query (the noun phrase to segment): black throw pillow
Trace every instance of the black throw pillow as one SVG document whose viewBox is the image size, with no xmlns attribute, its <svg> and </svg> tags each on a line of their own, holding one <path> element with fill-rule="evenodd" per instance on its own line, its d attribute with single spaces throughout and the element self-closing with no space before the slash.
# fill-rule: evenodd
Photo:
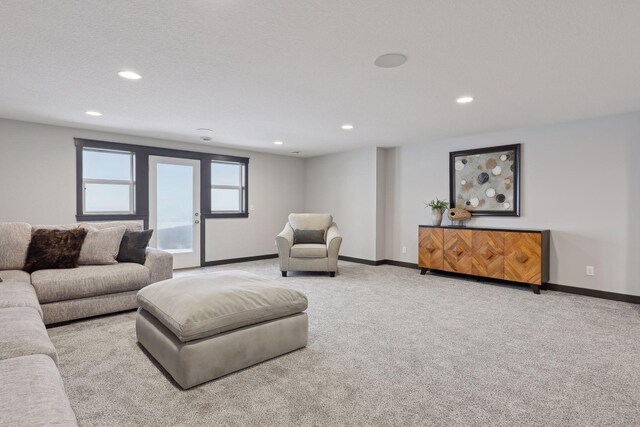
<svg viewBox="0 0 640 427">
<path fill-rule="evenodd" d="M 146 250 L 153 233 L 153 229 L 140 231 L 131 231 L 127 230 L 123 236 L 117 258 L 117 262 L 128 262 L 141 264 L 145 264 L 146 254 Z"/>
<path fill-rule="evenodd" d="M 43 229 L 35 230 L 32 234 L 31 240 L 28 248 L 27 257 L 23 270 L 30 273 L 38 270 L 47 269 L 56 269 L 77 268 L 81 249 L 88 230 L 81 228 L 69 230 Z"/>
<path fill-rule="evenodd" d="M 294 229 L 294 244 L 325 244 L 324 234 L 324 230 L 306 230 Z"/>
</svg>

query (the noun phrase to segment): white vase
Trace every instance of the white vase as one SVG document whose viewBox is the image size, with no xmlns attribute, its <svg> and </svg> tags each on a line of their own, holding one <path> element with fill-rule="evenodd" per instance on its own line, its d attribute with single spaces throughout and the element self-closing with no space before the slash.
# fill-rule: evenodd
<svg viewBox="0 0 640 427">
<path fill-rule="evenodd" d="M 440 226 L 442 222 L 442 211 L 441 211 L 437 209 L 432 209 L 432 225 L 436 226 Z"/>
</svg>

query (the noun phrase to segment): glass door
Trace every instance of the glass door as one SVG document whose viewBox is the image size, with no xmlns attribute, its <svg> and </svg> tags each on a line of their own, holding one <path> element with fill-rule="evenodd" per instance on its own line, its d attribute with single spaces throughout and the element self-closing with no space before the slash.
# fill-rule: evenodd
<svg viewBox="0 0 640 427">
<path fill-rule="evenodd" d="M 149 213 L 150 227 L 155 230 L 152 237 L 151 244 L 159 249 L 172 253 L 174 257 L 174 269 L 196 267 L 200 266 L 200 190 L 200 160 L 153 156 L 149 156 Z"/>
</svg>

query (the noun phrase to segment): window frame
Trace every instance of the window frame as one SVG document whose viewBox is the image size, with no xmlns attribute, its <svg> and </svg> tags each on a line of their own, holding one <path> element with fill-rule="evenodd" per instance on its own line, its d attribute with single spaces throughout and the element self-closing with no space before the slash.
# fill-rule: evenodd
<svg viewBox="0 0 640 427">
<path fill-rule="evenodd" d="M 249 178 L 249 157 L 243 157 L 191 151 L 162 148 L 79 138 L 74 138 L 76 149 L 76 221 L 90 221 L 135 220 L 143 221 L 145 229 L 149 227 L 149 156 L 162 156 L 201 160 L 201 183 L 200 188 L 201 194 L 200 215 L 202 219 L 219 218 L 248 218 Z M 135 209 L 134 213 L 126 214 L 114 214 L 110 213 L 100 214 L 85 214 L 84 209 L 83 172 L 83 148 L 130 152 L 134 153 L 135 177 L 135 187 L 134 191 Z M 223 161 L 244 164 L 244 212 L 238 213 L 217 213 L 211 210 L 211 167 L 206 167 L 213 161 Z M 201 221 L 202 242 L 204 243 L 205 227 L 206 221 Z M 205 244 L 201 244 L 202 265 L 204 265 Z"/>
<path fill-rule="evenodd" d="M 247 171 L 247 164 L 243 162 L 219 160 L 211 160 L 209 165 L 211 172 L 211 177 L 213 177 L 214 164 L 236 165 L 240 166 L 239 173 L 239 179 L 240 185 L 229 185 L 213 184 L 212 180 L 209 181 L 210 186 L 209 193 L 211 197 L 209 201 L 209 213 L 212 217 L 216 217 L 232 215 L 243 215 L 248 214 L 247 209 L 248 200 L 247 197 L 247 184 L 248 180 Z M 223 210 L 213 210 L 213 197 L 212 193 L 214 189 L 224 189 L 236 190 L 238 191 L 239 197 L 238 203 L 241 208 L 238 210 L 227 211 Z"/>
<path fill-rule="evenodd" d="M 131 180 L 102 179 L 92 178 L 84 178 L 84 168 L 82 171 L 82 215 L 136 215 L 136 203 L 135 191 L 136 183 L 135 152 L 129 151 L 104 149 L 100 149 L 88 147 L 82 147 L 83 164 L 84 166 L 84 154 L 86 151 L 107 153 L 112 153 L 125 154 L 129 155 L 130 171 Z M 127 185 L 129 188 L 129 211 L 87 211 L 86 206 L 86 184 L 121 185 Z"/>
</svg>

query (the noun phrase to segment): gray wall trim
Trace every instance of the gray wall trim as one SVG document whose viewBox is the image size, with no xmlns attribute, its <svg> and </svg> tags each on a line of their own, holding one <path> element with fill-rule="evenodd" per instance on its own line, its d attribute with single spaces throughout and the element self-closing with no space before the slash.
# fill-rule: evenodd
<svg viewBox="0 0 640 427">
<path fill-rule="evenodd" d="M 278 254 L 266 254 L 268 255 L 263 255 L 247 257 L 227 259 L 210 261 L 207 261 L 202 264 L 205 266 L 213 266 L 229 264 L 247 262 L 268 259 L 273 259 L 278 257 Z"/>
<path fill-rule="evenodd" d="M 543 284 L 541 289 L 586 296 L 636 304 L 640 304 L 640 296 L 624 294 L 598 290 L 562 285 L 551 283 Z M 421 269 L 417 264 L 386 259 L 375 261 L 352 257 L 340 256 L 339 259 L 345 261 L 364 264 L 373 266 L 384 265 L 390 265 L 414 269 Z M 461 278 L 473 279 L 475 276 L 464 275 L 440 271 L 431 273 L 445 276 Z M 527 284 L 482 278 L 483 282 L 514 285 L 528 286 Z"/>
</svg>

